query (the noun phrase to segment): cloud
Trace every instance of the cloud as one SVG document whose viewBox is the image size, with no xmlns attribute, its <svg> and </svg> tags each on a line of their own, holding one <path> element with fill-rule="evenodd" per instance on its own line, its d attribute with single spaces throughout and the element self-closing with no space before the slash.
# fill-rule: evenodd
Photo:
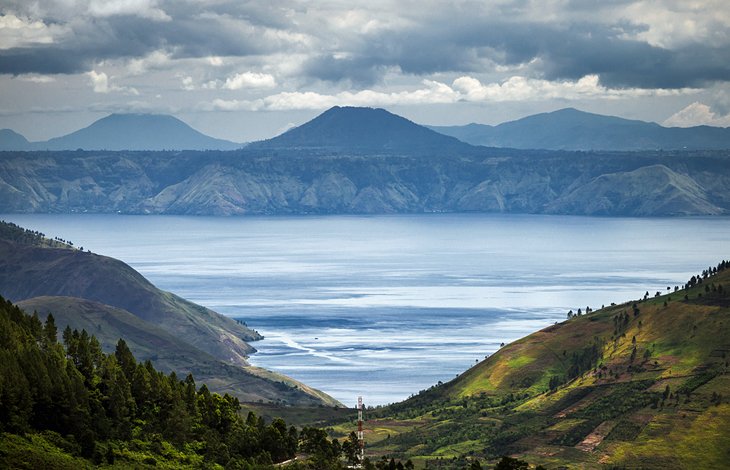
<svg viewBox="0 0 730 470">
<path fill-rule="evenodd" d="M 127 94 L 138 95 L 139 93 L 135 88 L 127 87 L 122 87 L 111 84 L 109 78 L 105 72 L 97 72 L 94 70 L 86 73 L 90 80 L 94 92 L 104 94 L 112 92 L 122 92 Z"/>
<path fill-rule="evenodd" d="M 662 123 L 666 127 L 690 127 L 702 125 L 721 127 L 730 127 L 730 114 L 722 115 L 716 114 L 708 105 L 698 102 L 694 102 L 671 116 Z"/>
<path fill-rule="evenodd" d="M 395 74 L 419 79 L 441 74 L 503 74 L 518 69 L 528 78 L 554 80 L 577 80 L 588 75 L 597 75 L 602 83 L 613 88 L 683 88 L 730 81 L 730 4 L 725 0 L 683 1 L 675 0 L 598 2 L 589 0 L 532 3 L 521 0 L 490 2 L 424 0 L 416 3 L 392 0 L 347 2 L 336 0 L 306 4 L 291 0 L 271 2 L 179 2 L 171 0 L 90 0 L 74 2 L 7 0 L 5 21 L 19 25 L 16 29 L 0 28 L 0 73 L 86 73 L 102 62 L 118 60 L 144 60 L 156 51 L 166 50 L 171 59 L 196 58 L 217 61 L 223 58 L 255 58 L 272 69 L 293 56 L 298 67 L 290 67 L 291 79 L 321 81 L 367 87 L 383 83 L 384 77 Z"/>
<path fill-rule="evenodd" d="M 172 18 L 166 14 L 163 10 L 157 7 L 157 1 L 153 0 L 92 0 L 89 4 L 88 11 L 92 16 L 99 17 L 106 17 L 118 15 L 130 15 L 137 16 L 155 21 L 171 21 Z"/>
<path fill-rule="evenodd" d="M 475 78 L 468 76 L 459 77 L 450 85 L 438 81 L 424 80 L 421 88 L 396 92 L 386 92 L 367 89 L 355 92 L 346 91 L 334 94 L 325 94 L 314 92 L 284 92 L 253 100 L 226 100 L 218 98 L 200 105 L 200 109 L 227 111 L 245 110 L 250 111 L 264 110 L 277 111 L 285 110 L 324 109 L 334 106 L 391 106 L 406 105 L 447 104 L 460 102 L 491 103 L 518 101 L 532 101 L 588 99 L 622 99 L 655 96 L 675 96 L 694 93 L 695 89 L 658 89 L 626 88 L 616 89 L 603 86 L 596 75 L 588 75 L 576 81 L 552 81 L 515 76 L 500 82 L 483 84 Z"/>
<path fill-rule="evenodd" d="M 248 71 L 250 72 L 239 73 L 226 79 L 225 83 L 221 87 L 230 90 L 237 90 L 243 88 L 272 88 L 276 86 L 276 80 L 272 75 L 263 73 L 257 73 Z"/>
<path fill-rule="evenodd" d="M 13 14 L 0 15 L 0 50 L 5 50 L 20 47 L 29 47 L 42 44 L 52 44 L 55 40 L 66 32 L 66 28 L 56 25 L 47 25 L 42 21 L 25 18 L 21 18 Z"/>
</svg>

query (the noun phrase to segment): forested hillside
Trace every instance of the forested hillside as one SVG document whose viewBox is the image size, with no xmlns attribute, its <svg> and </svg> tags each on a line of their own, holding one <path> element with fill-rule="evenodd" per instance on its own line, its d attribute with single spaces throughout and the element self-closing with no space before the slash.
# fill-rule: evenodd
<svg viewBox="0 0 730 470">
<path fill-rule="evenodd" d="M 115 351 L 109 354 L 103 353 L 98 340 L 86 331 L 66 329 L 61 333 L 62 343 L 56 340 L 59 334 L 52 314 L 43 324 L 36 315 L 28 315 L 5 299 L 0 298 L 0 468 L 75 469 L 95 466 L 117 468 L 213 468 L 217 465 L 230 469 L 272 468 L 271 463 L 292 459 L 299 450 L 310 454 L 311 465 L 303 463 L 300 468 L 340 468 L 341 449 L 354 449 L 352 441 L 346 441 L 341 445 L 326 438 L 326 432 L 312 428 L 298 429 L 277 418 L 268 423 L 253 413 L 242 414 L 241 403 L 234 397 L 211 393 L 206 385 L 198 385 L 192 375 L 182 377 L 157 371 L 150 361 L 137 362 L 123 339 L 119 339 Z"/>
</svg>

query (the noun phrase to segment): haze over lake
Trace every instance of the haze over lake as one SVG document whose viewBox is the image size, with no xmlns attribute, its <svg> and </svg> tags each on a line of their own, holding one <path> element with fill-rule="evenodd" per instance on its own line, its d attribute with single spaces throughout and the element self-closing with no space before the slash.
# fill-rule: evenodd
<svg viewBox="0 0 730 470">
<path fill-rule="evenodd" d="M 355 216 L 299 217 L 206 217 L 83 215 L 10 215 L 0 217 L 51 236 L 59 236 L 94 252 L 118 258 L 133 266 L 158 286 L 220 312 L 242 319 L 267 338 L 253 345 L 260 351 L 250 358 L 253 364 L 285 373 L 352 405 L 359 394 L 369 406 L 397 401 L 441 381 L 447 381 L 505 343 L 565 318 L 567 311 L 634 299 L 684 283 L 690 276 L 728 256 L 730 218 L 667 218 L 647 219 L 441 214 L 362 217 Z"/>
</svg>

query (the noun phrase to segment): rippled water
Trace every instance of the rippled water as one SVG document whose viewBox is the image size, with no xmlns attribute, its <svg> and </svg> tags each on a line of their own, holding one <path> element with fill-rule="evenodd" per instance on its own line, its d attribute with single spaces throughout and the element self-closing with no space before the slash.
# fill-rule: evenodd
<svg viewBox="0 0 730 470">
<path fill-rule="evenodd" d="M 241 318 L 267 338 L 253 345 L 260 351 L 250 359 L 254 364 L 286 373 L 351 405 L 359 394 L 371 405 L 400 400 L 441 380 L 445 382 L 497 349 L 500 345 L 564 318 L 567 311 L 627 300 L 683 283 L 692 274 L 730 254 L 730 218 L 623 219 L 546 216 L 462 215 L 432 214 L 399 216 L 259 217 L 216 218 L 212 217 L 82 215 L 6 215 L 1 218 L 72 241 L 77 245 L 126 261 L 160 287 L 228 315 Z"/>
</svg>

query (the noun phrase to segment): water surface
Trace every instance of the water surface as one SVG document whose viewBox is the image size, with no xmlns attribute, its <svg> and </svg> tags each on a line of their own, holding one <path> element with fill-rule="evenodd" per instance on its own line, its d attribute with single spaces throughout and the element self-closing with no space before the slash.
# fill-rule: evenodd
<svg viewBox="0 0 730 470">
<path fill-rule="evenodd" d="M 437 382 L 449 380 L 505 343 L 565 318 L 567 311 L 639 298 L 646 292 L 665 291 L 728 255 L 730 218 L 668 218 L 642 219 L 545 216 L 431 214 L 406 216 L 211 217 L 94 215 L 5 215 L 0 218 L 74 242 L 78 246 L 126 261 L 160 287 L 225 314 L 241 318 L 267 338 L 253 345 L 260 351 L 250 358 L 252 363 L 290 375 L 351 405 L 360 394 L 369 406 L 401 400 Z"/>
</svg>

